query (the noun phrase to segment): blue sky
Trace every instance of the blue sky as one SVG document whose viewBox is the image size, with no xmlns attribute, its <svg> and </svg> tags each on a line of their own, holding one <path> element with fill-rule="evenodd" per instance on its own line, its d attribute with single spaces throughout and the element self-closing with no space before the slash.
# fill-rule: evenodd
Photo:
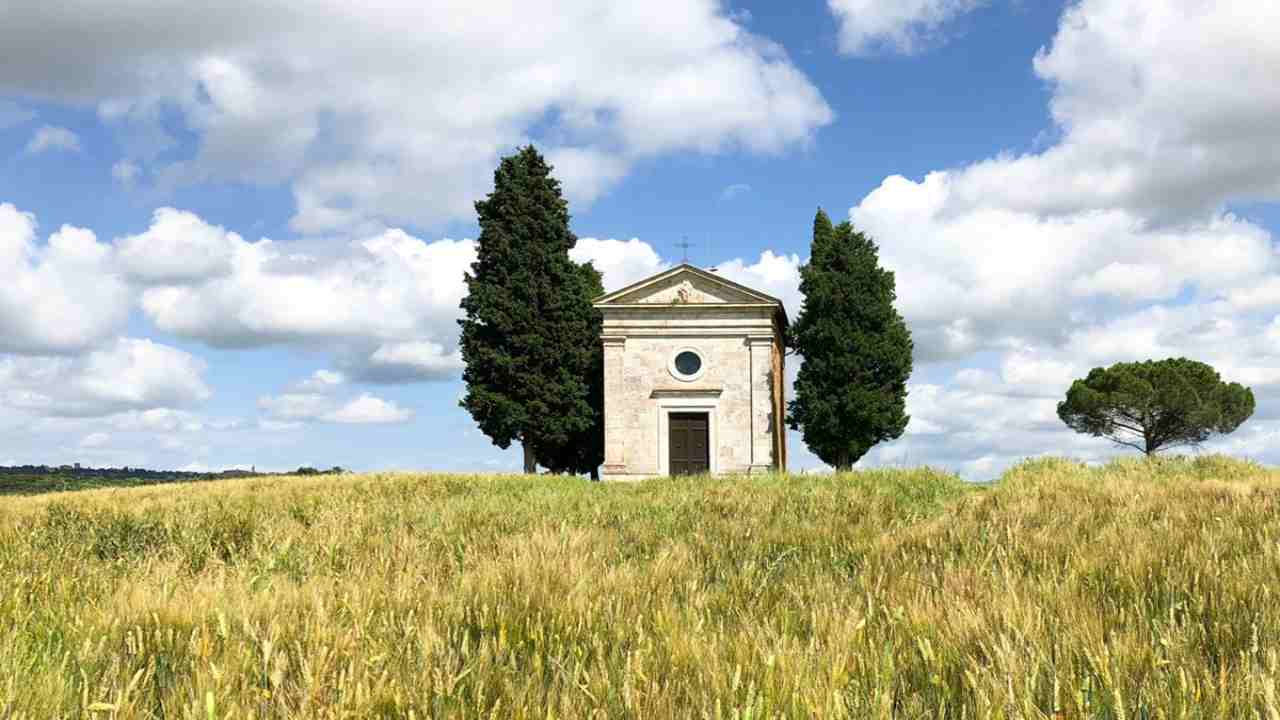
<svg viewBox="0 0 1280 720">
<path fill-rule="evenodd" d="M 352 10 L 321 3 L 262 0 L 192 11 L 158 0 L 108 10 L 87 1 L 18 9 L 0 34 L 14 61 L 0 67 L 0 258 L 15 279 L 0 296 L 0 462 L 278 469 L 307 465 L 500 471 L 518 466 L 517 452 L 496 450 L 457 406 L 456 305 L 476 228 L 471 202 L 487 192 L 496 158 L 531 140 L 552 158 L 570 199 L 579 258 L 594 260 L 614 287 L 678 261 L 682 236 L 694 243 L 690 258 L 798 305 L 797 280 L 815 207 L 852 220 L 880 242 L 918 348 L 907 435 L 868 454 L 863 465 L 935 463 L 981 479 L 1026 456 L 1055 453 L 1096 460 L 1116 452 L 1104 441 L 1070 435 L 1052 414 L 1069 380 L 1100 364 L 1174 354 L 1201 358 L 1256 390 L 1256 419 L 1212 448 L 1280 462 L 1280 263 L 1274 237 L 1280 218 L 1280 92 L 1272 80 L 1280 55 L 1267 33 L 1280 11 L 1263 3 L 1126 0 L 1032 3 L 1009 0 L 836 0 L 795 3 L 654 2 L 603 8 L 589 2 L 421 4 L 383 0 Z M 794 465 L 818 465 L 793 434 Z"/>
</svg>

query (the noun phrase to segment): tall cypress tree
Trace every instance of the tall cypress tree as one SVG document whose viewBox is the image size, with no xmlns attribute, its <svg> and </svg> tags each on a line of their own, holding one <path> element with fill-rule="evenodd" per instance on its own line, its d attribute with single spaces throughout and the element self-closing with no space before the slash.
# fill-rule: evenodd
<svg viewBox="0 0 1280 720">
<path fill-rule="evenodd" d="M 469 411 L 481 429 L 497 446 L 505 449 L 518 440 L 524 447 L 524 471 L 533 473 L 538 459 L 563 458 L 568 447 L 599 428 L 600 408 L 593 403 L 591 382 L 598 365 L 600 319 L 592 304 L 600 284 L 596 270 L 573 263 L 568 254 L 577 241 L 569 227 L 569 213 L 559 185 L 543 157 L 531 145 L 502 160 L 494 175 L 494 191 L 475 205 L 481 230 L 477 245 L 477 257 L 465 279 L 469 292 L 462 302 L 461 347 L 467 391 L 460 404 Z M 552 469 L 587 470 L 585 458 L 579 463 Z"/>
<path fill-rule="evenodd" d="M 570 434 L 567 442 L 556 445 L 545 445 L 535 448 L 536 458 L 539 464 L 556 473 L 589 473 L 592 480 L 599 480 L 598 470 L 604 459 L 603 409 L 604 353 L 599 338 L 603 321 L 598 312 L 593 312 L 591 354 L 588 368 L 581 376 L 587 381 L 589 403 L 594 414 L 592 424 Z M 593 299 L 603 294 L 602 276 L 589 262 L 579 266 L 582 274 L 580 295 Z"/>
<path fill-rule="evenodd" d="M 788 344 L 804 358 L 796 379 L 794 399 L 789 402 L 788 425 L 801 431 L 806 444 L 821 460 L 841 471 L 846 471 L 875 444 L 901 436 L 910 418 L 905 412 L 906 382 L 912 370 L 912 341 L 904 321 L 893 305 L 896 295 L 894 274 L 880 267 L 877 244 L 846 221 L 834 227 L 825 212 L 819 209 L 815 218 L 810 260 L 801 270 L 802 310 L 790 329 Z"/>
</svg>

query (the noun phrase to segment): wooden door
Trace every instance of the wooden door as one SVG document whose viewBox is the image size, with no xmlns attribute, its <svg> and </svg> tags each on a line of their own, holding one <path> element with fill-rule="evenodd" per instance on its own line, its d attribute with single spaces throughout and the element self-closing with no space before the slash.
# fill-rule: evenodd
<svg viewBox="0 0 1280 720">
<path fill-rule="evenodd" d="M 704 473 L 709 471 L 709 422 L 707 413 L 671 413 L 669 417 L 669 450 L 670 454 L 669 469 L 672 476 Z"/>
</svg>

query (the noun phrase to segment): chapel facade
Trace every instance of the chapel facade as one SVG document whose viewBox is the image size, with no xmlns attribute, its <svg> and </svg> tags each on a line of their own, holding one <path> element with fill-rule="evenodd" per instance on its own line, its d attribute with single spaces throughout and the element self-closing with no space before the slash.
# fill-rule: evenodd
<svg viewBox="0 0 1280 720">
<path fill-rule="evenodd" d="M 594 306 L 603 313 L 605 446 L 602 480 L 633 480 L 658 476 L 706 473 L 758 473 L 786 469 L 784 341 L 788 320 L 780 300 L 726 279 L 713 272 L 683 264 L 598 298 Z"/>
</svg>

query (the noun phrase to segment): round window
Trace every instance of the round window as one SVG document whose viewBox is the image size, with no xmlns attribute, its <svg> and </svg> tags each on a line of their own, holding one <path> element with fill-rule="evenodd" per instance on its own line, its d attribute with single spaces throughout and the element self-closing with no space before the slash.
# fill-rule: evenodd
<svg viewBox="0 0 1280 720">
<path fill-rule="evenodd" d="M 702 376 L 706 368 L 703 357 L 694 347 L 679 348 L 668 360 L 668 370 L 674 378 L 682 382 L 694 382 Z"/>
<path fill-rule="evenodd" d="M 674 361 L 675 368 L 679 374 L 687 377 L 697 375 L 701 369 L 702 364 L 702 360 L 695 352 L 686 350 L 677 354 Z"/>
</svg>

